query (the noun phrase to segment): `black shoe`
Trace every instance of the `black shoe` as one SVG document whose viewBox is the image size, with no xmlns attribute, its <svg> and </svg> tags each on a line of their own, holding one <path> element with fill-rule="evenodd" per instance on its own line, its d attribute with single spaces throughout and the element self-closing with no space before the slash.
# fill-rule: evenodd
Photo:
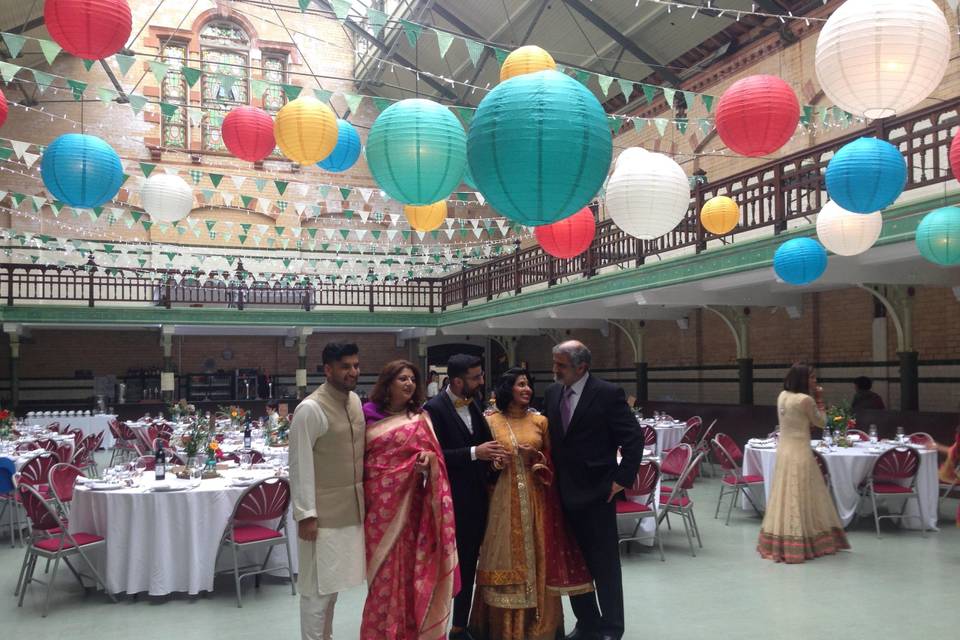
<svg viewBox="0 0 960 640">
<path fill-rule="evenodd" d="M 582 628 L 578 626 L 576 626 L 573 631 L 569 634 L 565 636 L 565 640 L 594 640 L 597 636 L 593 633 Z"/>
<path fill-rule="evenodd" d="M 476 640 L 475 636 L 473 636 L 466 628 L 456 632 L 452 631 L 449 633 L 448 640 Z"/>
</svg>

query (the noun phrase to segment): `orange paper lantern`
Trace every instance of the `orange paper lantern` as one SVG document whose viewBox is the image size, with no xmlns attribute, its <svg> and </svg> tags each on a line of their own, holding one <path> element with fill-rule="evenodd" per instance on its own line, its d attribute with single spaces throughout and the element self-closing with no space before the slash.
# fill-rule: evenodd
<svg viewBox="0 0 960 640">
<path fill-rule="evenodd" d="M 717 196 L 707 201 L 702 208 L 700 218 L 702 226 L 708 231 L 717 235 L 725 235 L 736 227 L 740 218 L 739 208 L 734 200 L 726 196 Z"/>
<path fill-rule="evenodd" d="M 533 45 L 525 45 L 511 52 L 505 59 L 500 71 L 500 81 L 502 82 L 516 76 L 547 70 L 556 70 L 556 64 L 551 55 L 539 46 Z"/>
<path fill-rule="evenodd" d="M 412 205 L 406 205 L 404 208 L 404 213 L 411 227 L 417 231 L 426 232 L 435 230 L 442 225 L 446 218 L 447 212 L 447 204 L 445 199 L 432 204 L 420 206 Z"/>
</svg>

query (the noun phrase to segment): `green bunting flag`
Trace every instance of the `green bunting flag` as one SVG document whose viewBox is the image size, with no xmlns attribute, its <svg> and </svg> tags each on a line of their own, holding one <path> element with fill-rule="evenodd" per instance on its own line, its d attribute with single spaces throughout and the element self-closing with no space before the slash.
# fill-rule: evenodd
<svg viewBox="0 0 960 640">
<path fill-rule="evenodd" d="M 175 116 L 179 108 L 177 105 L 163 102 L 159 104 L 162 115 L 168 121 Z"/>
<path fill-rule="evenodd" d="M 79 101 L 83 99 L 83 94 L 87 87 L 87 83 L 71 79 L 65 80 L 72 91 L 73 98 L 75 101 Z"/>
<path fill-rule="evenodd" d="M 148 65 L 157 83 L 161 84 L 169 68 L 170 64 L 157 61 L 148 61 Z"/>
<path fill-rule="evenodd" d="M 380 97 L 371 97 L 372 101 L 376 109 L 381 113 L 393 103 L 393 101 L 389 99 Z"/>
<path fill-rule="evenodd" d="M 37 39 L 43 54 L 48 64 L 52 66 L 56 58 L 62 50 L 59 44 L 51 40 L 41 39 Z"/>
<path fill-rule="evenodd" d="M 98 97 L 103 104 L 108 104 L 117 98 L 117 92 L 110 88 L 106 87 L 102 87 L 97 89 Z"/>
<path fill-rule="evenodd" d="M 656 96 L 656 91 L 657 87 L 651 85 L 645 84 L 640 84 L 645 98 L 649 104 L 653 103 Z"/>
<path fill-rule="evenodd" d="M 484 45 L 468 38 L 462 38 L 465 44 L 470 58 L 473 65 L 476 67 L 480 56 L 484 49 Z"/>
<path fill-rule="evenodd" d="M 42 92 L 52 84 L 53 76 L 35 69 L 31 69 L 32 73 L 37 84 Z M 6 76 L 5 72 L 3 76 Z"/>
<path fill-rule="evenodd" d="M 289 101 L 295 100 L 300 94 L 303 88 L 304 87 L 293 85 L 283 84 L 282 87 L 284 93 L 286 97 Z"/>
<path fill-rule="evenodd" d="M 702 94 L 701 97 L 707 113 L 711 113 L 715 98 L 715 97 L 711 95 Z"/>
<path fill-rule="evenodd" d="M 148 163 L 140 162 L 139 165 L 142 172 L 144 176 L 148 178 L 152 172 L 156 167 L 156 165 Z"/>
<path fill-rule="evenodd" d="M 268 87 L 269 83 L 263 80 L 253 79 L 250 83 L 251 91 L 252 95 L 257 98 L 261 98 Z"/>
<path fill-rule="evenodd" d="M 86 71 L 89 72 L 92 68 L 96 61 L 95 60 L 91 60 L 83 59 L 82 62 L 83 66 L 84 66 Z"/>
<path fill-rule="evenodd" d="M 368 9 L 367 15 L 369 24 L 372 29 L 375 36 L 379 37 L 387 21 L 387 14 L 382 11 L 372 8 Z"/>
<path fill-rule="evenodd" d="M 342 200 L 348 200 L 352 190 L 348 187 L 341 187 L 339 190 L 342 196 Z"/>
<path fill-rule="evenodd" d="M 141 95 L 134 94 L 130 93 L 128 96 L 129 102 L 135 114 L 139 114 L 143 109 L 147 103 L 147 98 Z"/>
<path fill-rule="evenodd" d="M 201 70 L 188 67 L 184 66 L 181 69 L 182 74 L 187 83 L 189 87 L 193 87 L 201 77 Z"/>
<path fill-rule="evenodd" d="M 11 63 L 0 61 L 0 77 L 6 82 L 12 82 L 16 74 L 20 71 L 21 67 Z M 45 86 L 49 86 L 52 76 L 46 75 L 50 78 L 47 82 Z M 37 70 L 32 70 L 36 79 Z M 37 81 L 39 85 L 39 80 L 37 80 Z"/>
<path fill-rule="evenodd" d="M 352 5 L 352 0 L 331 0 L 334 13 L 339 21 L 343 21 L 346 19 Z"/>
<path fill-rule="evenodd" d="M 418 24 L 404 20 L 400 20 L 403 29 L 409 43 L 412 48 L 415 48 L 418 40 L 422 32 L 422 26 Z"/>
<path fill-rule="evenodd" d="M 302 13 L 303 12 L 304 12 L 309 5 L 311 1 L 312 0 L 298 0 L 299 7 Z"/>
<path fill-rule="evenodd" d="M 502 66 L 509 53 L 508 51 L 496 47 L 492 47 L 495 56 L 498 62 L 498 66 Z"/>
<path fill-rule="evenodd" d="M 342 96 L 346 102 L 351 113 L 356 113 L 357 110 L 364 96 L 350 93 L 341 93 Z"/>
<path fill-rule="evenodd" d="M 18 58 L 26 41 L 25 37 L 21 35 L 9 33 L 3 33 L 2 36 L 3 40 L 12 59 Z"/>
<path fill-rule="evenodd" d="M 125 76 L 136 60 L 134 56 L 126 55 L 117 53 L 114 57 L 118 65 L 121 76 Z"/>
<path fill-rule="evenodd" d="M 274 183 L 279 194 L 283 195 L 288 185 L 288 181 L 275 180 Z"/>
<path fill-rule="evenodd" d="M 606 75 L 601 74 L 597 74 L 598 82 L 603 93 L 606 97 L 608 95 L 611 84 L 612 85 L 614 78 Z"/>
<path fill-rule="evenodd" d="M 437 37 L 439 52 L 442 59 L 446 54 L 452 44 L 454 38 L 453 35 L 446 32 L 434 29 L 434 31 Z"/>
</svg>

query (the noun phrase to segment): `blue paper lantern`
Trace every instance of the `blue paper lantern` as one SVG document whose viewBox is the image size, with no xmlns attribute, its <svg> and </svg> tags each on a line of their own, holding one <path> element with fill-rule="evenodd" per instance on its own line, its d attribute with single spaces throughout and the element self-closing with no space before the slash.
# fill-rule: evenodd
<svg viewBox="0 0 960 640">
<path fill-rule="evenodd" d="M 49 145 L 43 154 L 41 165 L 41 175 L 47 190 L 57 199 L 73 207 L 82 208 L 92 208 L 100 206 L 109 201 L 116 195 L 123 181 L 123 170 L 119 156 L 107 143 L 98 137 L 82 134 L 66 134 L 58 137 Z"/>
<path fill-rule="evenodd" d="M 860 138 L 843 146 L 830 161 L 826 170 L 826 185 L 829 197 L 845 210 L 858 213 L 870 213 L 882 210 L 892 204 L 904 189 L 907 177 L 907 167 L 903 157 L 896 147 L 888 142 L 874 138 Z"/>
<path fill-rule="evenodd" d="M 779 278 L 792 285 L 805 285 L 818 279 L 824 272 L 827 266 L 827 253 L 823 246 L 811 238 L 802 237 L 789 240 L 783 243 L 776 251 L 774 257 L 774 270 Z"/>
<path fill-rule="evenodd" d="M 359 158 L 361 150 L 361 142 L 358 134 L 353 125 L 342 119 L 337 119 L 338 137 L 336 145 L 332 153 L 326 158 L 318 162 L 317 166 L 327 171 L 337 173 L 345 171 L 351 168 Z"/>
<path fill-rule="evenodd" d="M 960 208 L 953 206 L 937 209 L 927 214 L 919 224 L 916 231 L 915 240 L 919 251 L 924 258 L 936 264 L 947 266 L 960 265 Z"/>
<path fill-rule="evenodd" d="M 468 139 L 469 166 L 477 187 L 494 209 L 517 222 L 532 226 L 549 224 L 573 214 L 589 203 L 606 179 L 612 156 L 612 140 L 606 113 L 591 92 L 579 82 L 557 71 L 548 70 L 513 77 L 494 88 L 481 102 L 472 121 Z"/>
<path fill-rule="evenodd" d="M 421 99 L 406 99 L 392 105 L 382 112 L 373 125 L 367 138 L 366 157 L 371 173 L 379 186 L 391 197 L 405 204 L 416 205 L 428 205 L 446 199 L 462 180 L 466 162 L 466 135 L 460 122 L 449 109 L 433 101 Z"/>
</svg>

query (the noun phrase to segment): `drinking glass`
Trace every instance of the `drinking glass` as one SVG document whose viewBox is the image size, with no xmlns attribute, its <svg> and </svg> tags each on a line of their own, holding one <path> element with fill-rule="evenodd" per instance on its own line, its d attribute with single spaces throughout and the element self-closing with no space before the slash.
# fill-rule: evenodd
<svg viewBox="0 0 960 640">
<path fill-rule="evenodd" d="M 876 444 L 878 441 L 878 433 L 876 425 L 871 424 L 869 428 L 869 440 L 871 444 Z"/>
<path fill-rule="evenodd" d="M 904 441 L 904 429 L 902 426 L 898 426 L 896 430 L 896 438 L 898 443 L 903 443 Z"/>
<path fill-rule="evenodd" d="M 252 455 L 248 452 L 242 452 L 239 456 L 240 465 L 242 469 L 247 470 L 251 469 L 252 459 Z"/>
</svg>

